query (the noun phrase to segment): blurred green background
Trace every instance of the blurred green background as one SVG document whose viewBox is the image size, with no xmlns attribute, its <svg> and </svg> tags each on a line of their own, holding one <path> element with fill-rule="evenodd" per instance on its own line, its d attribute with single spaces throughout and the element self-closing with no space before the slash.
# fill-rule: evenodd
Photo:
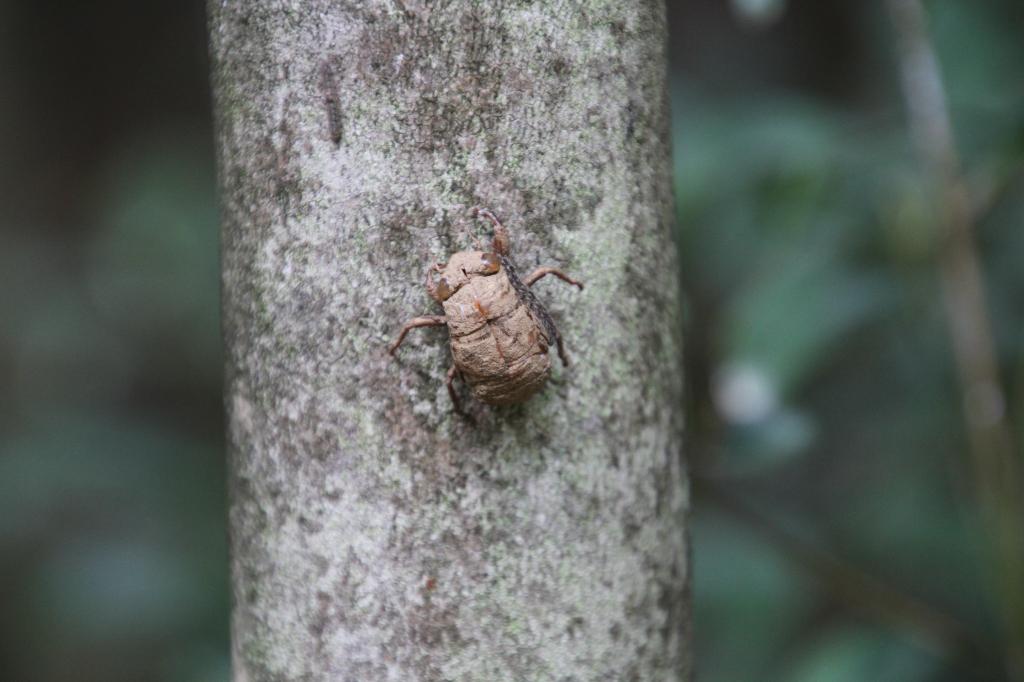
<svg viewBox="0 0 1024 682">
<path fill-rule="evenodd" d="M 986 488 L 978 484 L 941 282 L 943 202 L 911 143 L 892 20 L 882 0 L 670 0 L 673 114 L 679 250 L 687 299 L 688 433 L 695 505 L 692 529 L 697 670 L 703 682 L 762 680 L 818 682 L 1021 679 L 1007 664 L 1014 616 L 1024 609 L 1005 562 L 989 543 L 994 522 L 1013 536 L 1021 519 L 985 513 Z M 203 4 L 197 1 L 79 3 L 44 1 L 0 3 L 0 231 L 0 634 L 0 680 L 202 682 L 228 679 L 225 499 L 218 316 L 217 217 Z M 1018 0 L 927 0 L 925 4 L 962 162 L 1005 397 L 1001 407 L 1019 456 L 1024 432 L 1024 4 Z"/>
</svg>

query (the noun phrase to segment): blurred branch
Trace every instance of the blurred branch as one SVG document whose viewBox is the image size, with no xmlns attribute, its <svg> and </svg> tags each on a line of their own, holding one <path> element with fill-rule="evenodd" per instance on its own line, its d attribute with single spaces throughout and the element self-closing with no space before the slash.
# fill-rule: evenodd
<svg viewBox="0 0 1024 682">
<path fill-rule="evenodd" d="M 972 199 L 972 219 L 975 224 L 984 223 L 1004 200 L 1013 192 L 1018 190 L 1020 184 L 1024 179 L 1024 167 L 1019 166 L 999 177 L 995 182 L 989 184 L 981 191 L 976 191 Z"/>
<path fill-rule="evenodd" d="M 974 241 L 972 206 L 957 154 L 944 87 L 936 55 L 928 33 L 925 13 L 920 0 L 887 0 L 899 45 L 904 92 L 909 114 L 909 129 L 938 196 L 940 240 L 938 266 L 963 400 L 975 494 L 986 524 L 996 573 L 997 601 L 1004 621 L 1008 673 L 1012 679 L 1024 679 L 1024 519 L 1021 506 L 1022 488 L 1006 416 L 1006 399 L 1001 384 L 996 349 L 986 303 L 981 261 Z"/>
<path fill-rule="evenodd" d="M 754 507 L 709 479 L 695 481 L 697 489 L 721 508 L 760 534 L 782 551 L 785 556 L 815 578 L 830 594 L 850 608 L 862 612 L 891 627 L 911 633 L 916 641 L 939 656 L 950 656 L 951 652 L 973 660 L 991 659 L 982 640 L 959 620 L 908 594 L 792 534 L 757 511 Z"/>
</svg>

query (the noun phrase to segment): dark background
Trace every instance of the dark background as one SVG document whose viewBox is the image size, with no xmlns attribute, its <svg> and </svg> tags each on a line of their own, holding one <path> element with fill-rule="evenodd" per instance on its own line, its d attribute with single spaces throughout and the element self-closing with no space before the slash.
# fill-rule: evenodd
<svg viewBox="0 0 1024 682">
<path fill-rule="evenodd" d="M 670 3 L 674 142 L 679 244 L 686 291 L 689 447 L 694 493 L 694 603 L 697 667 L 703 681 L 1006 680 L 1004 614 L 1024 611 L 1020 592 L 999 585 L 979 509 L 939 273 L 941 206 L 909 139 L 892 24 L 883 2 L 836 0 L 692 0 Z M 203 4 L 195 1 L 38 2 L 0 3 L 0 636 L 0 678 L 7 680 L 203 682 L 228 679 L 228 598 L 218 305 L 217 210 Z M 1012 435 L 1020 458 L 1024 364 L 1024 5 L 1017 0 L 930 0 L 926 5 L 965 170 Z"/>
</svg>

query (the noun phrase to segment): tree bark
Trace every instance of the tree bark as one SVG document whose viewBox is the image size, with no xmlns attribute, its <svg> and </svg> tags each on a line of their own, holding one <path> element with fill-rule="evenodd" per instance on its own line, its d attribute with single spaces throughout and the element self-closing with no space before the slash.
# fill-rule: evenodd
<svg viewBox="0 0 1024 682">
<path fill-rule="evenodd" d="M 680 358 L 676 266 L 670 234 L 671 208 L 663 7 L 659 1 L 305 0 L 210 0 L 213 72 L 223 210 L 223 303 L 230 468 L 234 680 L 673 680 L 686 677 L 689 665 L 685 520 L 688 502 L 680 451 Z M 587 284 L 583 292 L 548 279 L 534 287 L 559 325 L 573 363 L 556 371 L 544 391 L 522 406 L 498 409 L 471 403 L 475 425 L 454 414 L 443 380 L 451 358 L 445 328 L 414 330 L 394 361 L 385 351 L 406 318 L 441 313 L 421 285 L 426 267 L 491 232 L 470 214 L 473 207 L 490 207 L 512 231 L 512 259 L 524 273 L 538 265 L 558 265 Z"/>
</svg>

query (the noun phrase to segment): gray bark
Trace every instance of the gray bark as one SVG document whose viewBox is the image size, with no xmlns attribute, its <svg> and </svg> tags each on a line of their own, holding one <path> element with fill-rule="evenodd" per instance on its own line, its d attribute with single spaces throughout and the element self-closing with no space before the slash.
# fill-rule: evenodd
<svg viewBox="0 0 1024 682">
<path fill-rule="evenodd" d="M 685 677 L 689 666 L 685 519 L 688 503 L 680 451 L 680 355 L 675 262 L 671 239 L 663 6 L 655 0 L 477 1 L 210 0 L 211 32 L 223 210 L 223 299 L 230 468 L 234 680 L 672 680 Z M 491 233 L 469 214 L 473 206 L 489 207 L 511 228 L 513 260 L 523 273 L 540 264 L 558 265 L 587 283 L 583 293 L 548 278 L 534 288 L 558 322 L 574 364 L 557 369 L 546 390 L 520 407 L 496 409 L 474 404 L 475 426 L 454 415 L 443 382 L 450 359 L 445 329 L 415 330 L 394 362 L 384 351 L 407 317 L 441 312 L 421 286 L 426 266 Z"/>
</svg>

